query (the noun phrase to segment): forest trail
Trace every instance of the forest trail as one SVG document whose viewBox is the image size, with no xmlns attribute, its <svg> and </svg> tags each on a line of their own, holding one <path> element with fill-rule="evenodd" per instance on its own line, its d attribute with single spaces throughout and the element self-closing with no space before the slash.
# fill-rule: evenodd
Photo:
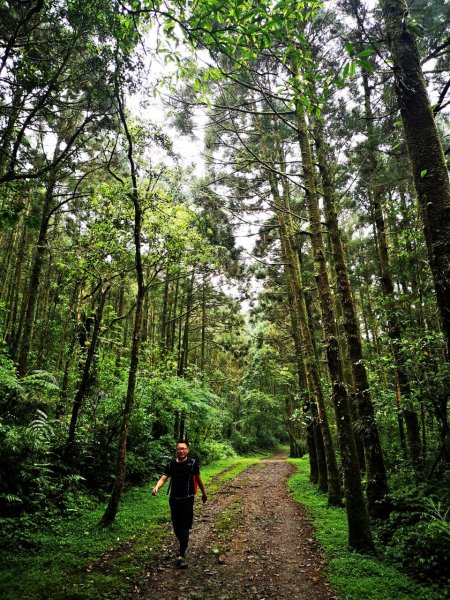
<svg viewBox="0 0 450 600">
<path fill-rule="evenodd" d="M 160 598 L 171 600 L 323 600 L 336 598 L 322 574 L 323 561 L 310 523 L 305 515 L 304 509 L 291 498 L 286 486 L 287 479 L 295 468 L 278 454 L 251 467 L 224 485 L 205 506 L 196 499 L 196 513 L 187 555 L 189 569 L 183 570 L 175 568 L 174 557 L 177 548 L 173 534 L 158 563 L 152 566 L 136 587 L 133 597 L 145 600 Z"/>
</svg>

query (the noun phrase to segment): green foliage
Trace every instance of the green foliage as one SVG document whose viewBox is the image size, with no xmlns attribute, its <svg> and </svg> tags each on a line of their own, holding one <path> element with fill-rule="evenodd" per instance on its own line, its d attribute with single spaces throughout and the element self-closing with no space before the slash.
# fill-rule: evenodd
<svg viewBox="0 0 450 600">
<path fill-rule="evenodd" d="M 389 562 L 350 551 L 347 544 L 347 526 L 345 513 L 343 509 L 327 506 L 327 499 L 308 481 L 308 459 L 294 459 L 289 461 L 296 465 L 298 471 L 289 481 L 289 486 L 295 499 L 306 507 L 313 521 L 317 538 L 321 544 L 327 560 L 326 574 L 333 588 L 339 596 L 348 600 L 359 600 L 363 598 L 370 600 L 409 600 L 413 598 L 420 600 L 441 600 L 445 597 L 431 587 L 421 586 L 411 578 L 398 570 Z"/>
<path fill-rule="evenodd" d="M 71 513 L 63 517 L 55 515 L 50 522 L 37 524 L 28 518 L 0 520 L 3 536 L 8 539 L 0 555 L 0 588 L 2 592 L 2 600 L 15 600 L 20 597 L 34 600 L 45 597 L 50 600 L 65 600 L 69 597 L 94 600 L 100 595 L 122 597 L 133 592 L 134 581 L 142 574 L 146 564 L 150 564 L 162 551 L 167 541 L 169 513 L 167 498 L 163 493 L 155 497 L 150 494 L 151 485 L 132 489 L 124 494 L 119 517 L 113 525 L 107 528 L 99 528 L 97 524 L 105 508 L 92 498 L 80 496 Z M 224 483 L 252 464 L 258 459 L 236 458 L 217 462 L 202 470 L 202 477 L 211 495 Z"/>
<path fill-rule="evenodd" d="M 129 450 L 132 455 L 138 447 L 137 437 L 138 431 L 142 433 L 141 440 L 146 439 L 148 444 L 155 444 L 154 435 L 152 440 L 152 431 L 161 431 L 171 432 L 161 439 L 165 454 L 171 456 L 173 452 L 173 433 L 175 424 L 176 412 L 183 415 L 186 435 L 195 448 L 196 456 L 203 462 L 207 462 L 232 455 L 233 451 L 225 442 L 221 442 L 223 423 L 223 418 L 227 411 L 223 401 L 211 391 L 208 387 L 197 380 L 188 380 L 175 377 L 155 377 L 141 380 L 137 394 L 137 407 L 132 419 L 129 444 Z M 154 471 L 155 467 L 161 465 L 160 455 L 157 463 L 152 463 L 147 467 Z"/>
<path fill-rule="evenodd" d="M 207 102 L 217 130 L 209 135 L 210 149 L 218 148 L 218 159 L 206 177 L 196 181 L 191 168 L 183 168 L 163 127 L 127 114 L 139 178 L 138 191 L 143 211 L 143 258 L 147 292 L 135 408 L 129 428 L 127 471 L 129 485 L 144 482 L 172 455 L 175 423 L 179 417 L 202 465 L 212 460 L 284 442 L 288 423 L 300 423 L 298 384 L 286 293 L 273 218 L 262 224 L 257 279 L 266 285 L 250 330 L 235 301 L 226 296 L 222 273 L 232 274 L 242 299 L 246 294 L 245 271 L 235 239 L 234 223 L 248 219 L 240 208 L 247 199 L 252 223 L 269 208 L 267 174 L 262 164 L 251 110 L 261 110 L 262 123 L 273 121 L 267 136 L 269 145 L 280 141 L 288 159 L 278 170 L 288 170 L 299 198 L 293 214 L 320 361 L 322 340 L 311 261 L 301 246 L 309 247 L 307 227 L 303 227 L 296 137 L 293 131 L 293 98 L 302 103 L 311 117 L 321 117 L 340 158 L 335 163 L 340 222 L 352 250 L 348 255 L 359 320 L 364 326 L 372 395 L 393 486 L 395 509 L 379 539 L 386 541 L 386 556 L 420 576 L 446 584 L 448 549 L 448 515 L 441 509 L 438 518 L 424 500 L 428 488 L 407 487 L 396 476 L 414 477 L 408 459 L 401 456 L 395 391 L 397 380 L 386 323 L 388 304 L 380 291 L 370 201 L 379 192 L 386 213 L 395 299 L 412 405 L 421 415 L 427 446 L 425 464 L 440 478 L 438 496 L 444 504 L 446 457 L 435 463 L 448 428 L 449 365 L 445 361 L 426 249 L 398 126 L 393 110 L 392 91 L 385 77 L 369 78 L 386 54 L 378 32 L 371 24 L 371 12 L 362 14 L 368 41 L 376 33 L 377 51 L 360 43 L 347 18 L 339 22 L 341 5 L 322 12 L 322 3 L 286 0 L 265 2 L 207 0 L 197 4 L 179 2 L 165 6 L 166 18 L 158 14 L 158 48 L 191 90 L 186 103 Z M 37 176 L 31 181 L 10 181 L 0 188 L 0 318 L 11 355 L 17 352 L 37 235 L 50 179 L 56 177 L 42 272 L 30 357 L 39 370 L 19 379 L 7 354 L 0 352 L 0 509 L 7 541 L 14 539 L 14 524 L 31 529 L 60 510 L 70 514 L 87 505 L 86 488 L 103 497 L 110 489 L 115 470 L 117 438 L 123 411 L 134 311 L 132 186 L 125 175 L 126 143 L 118 131 L 113 72 L 126 72 L 126 87 L 132 92 L 143 91 L 140 52 L 132 54 L 141 36 L 144 16 L 159 8 L 153 2 L 134 0 L 120 7 L 102 0 L 92 2 L 51 0 L 25 20 L 25 2 L 0 5 L 0 36 L 9 55 L 3 68 L 0 177 Z M 74 451 L 69 459 L 63 454 L 74 397 L 79 385 L 102 290 L 108 294 L 88 384 L 78 418 Z M 428 33 L 418 40 L 428 56 L 449 39 L 443 0 L 431 3 L 420 0 L 411 8 L 421 16 L 405 16 L 405 28 L 413 30 L 423 18 Z M 341 571 L 345 591 L 348 565 L 358 574 L 361 598 L 367 594 L 366 572 L 378 577 L 377 564 L 346 556 Z M 359 108 L 366 106 L 356 79 L 361 70 L 368 76 L 373 103 L 381 112 L 368 119 Z M 60 137 L 64 154 L 57 168 L 52 167 L 46 138 Z M 429 75 L 435 89 L 443 88 L 448 58 L 445 52 L 436 57 L 440 81 Z M 365 122 L 375 130 L 369 143 L 380 160 L 372 182 Z M 200 68 L 193 58 L 199 44 L 211 50 L 211 65 Z M 179 368 L 184 326 L 187 334 L 187 367 Z M 193 48 L 189 55 L 179 50 L 184 34 Z M 403 589 L 393 587 L 384 595 L 402 598 Z M 341 535 L 336 512 L 329 531 Z M 212 102 L 212 90 L 217 90 L 217 104 L 226 106 L 222 114 Z M 329 95 L 332 86 L 346 87 L 346 94 Z M 187 132 L 186 110 L 176 117 Z M 251 94 L 238 89 L 238 79 L 253 90 Z M 293 411 L 287 416 L 286 400 L 294 398 Z M 257 90 L 263 78 L 274 86 Z M 187 301 L 192 273 L 192 305 Z M 431 170 L 423 169 L 420 176 L 427 181 Z M 227 89 L 225 73 L 235 81 Z"/>
<path fill-rule="evenodd" d="M 391 561 L 418 579 L 434 586 L 439 590 L 448 589 L 450 578 L 450 530 L 449 507 L 450 489 L 446 490 L 448 495 L 439 501 L 431 484 L 421 484 L 413 483 L 408 485 L 404 484 L 396 489 L 391 495 L 393 509 L 387 521 L 378 525 L 376 531 L 382 543 L 383 553 L 386 559 Z"/>
<path fill-rule="evenodd" d="M 0 351 L 0 394 L 1 402 L 4 403 L 6 398 L 19 389 L 18 379 L 16 369 L 13 361 L 9 359 L 4 351 Z"/>
<path fill-rule="evenodd" d="M 232 440 L 237 450 L 244 453 L 260 448 L 271 448 L 276 446 L 283 437 L 284 429 L 284 425 L 283 413 L 280 409 L 280 403 L 279 399 L 261 391 L 257 390 L 249 390 L 242 395 L 239 410 L 239 418 L 236 424 L 236 430 L 233 435 Z"/>
<path fill-rule="evenodd" d="M 52 444 L 58 424 L 43 410 L 36 407 L 50 408 L 58 388 L 52 376 L 45 372 L 35 372 L 23 378 L 18 379 L 13 363 L 0 353 L 0 386 L 1 394 L 0 409 L 2 418 L 0 422 L 0 515 L 39 511 L 43 514 L 55 504 L 59 502 L 66 492 L 70 491 L 71 486 L 68 480 L 64 481 L 56 474 L 54 460 L 51 454 Z"/>
<path fill-rule="evenodd" d="M 36 371 L 22 378 L 18 378 L 14 364 L 4 354 L 0 354 L 0 413 L 6 422 L 20 423 L 25 424 L 35 415 L 36 410 L 52 411 L 59 389 L 56 380 L 50 373 L 43 371 Z"/>
<path fill-rule="evenodd" d="M 442 520 L 420 521 L 412 526 L 398 526 L 386 550 L 386 558 L 408 571 L 413 576 L 441 590 L 449 589 L 450 583 L 450 522 Z"/>
</svg>

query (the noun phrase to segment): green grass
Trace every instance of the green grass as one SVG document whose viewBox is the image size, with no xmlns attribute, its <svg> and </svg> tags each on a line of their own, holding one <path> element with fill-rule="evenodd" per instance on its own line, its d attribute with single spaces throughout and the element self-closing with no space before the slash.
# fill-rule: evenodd
<svg viewBox="0 0 450 600">
<path fill-rule="evenodd" d="M 208 494 L 214 495 L 215 492 L 226 483 L 251 466 L 258 463 L 260 459 L 270 454 L 264 455 L 260 454 L 254 456 L 245 458 L 241 457 L 235 459 L 218 461 L 213 463 L 205 468 L 202 468 L 201 475 L 207 489 Z"/>
<path fill-rule="evenodd" d="M 341 600 L 438 600 L 444 598 L 439 593 L 420 585 L 405 574 L 375 558 L 359 554 L 349 549 L 347 539 L 348 531 L 345 510 L 327 506 L 327 500 L 309 481 L 309 467 L 307 458 L 289 460 L 297 467 L 297 472 L 289 479 L 289 487 L 295 500 L 306 507 L 315 527 L 316 537 L 323 549 L 324 556 L 327 560 L 326 575 L 335 592 Z"/>
<path fill-rule="evenodd" d="M 34 549 L 15 552 L 3 552 L 0 558 L 0 597 L 4 600 L 36 600 L 40 599 L 57 600 L 83 600 L 103 598 L 116 598 L 130 590 L 134 582 L 159 553 L 168 535 L 170 535 L 168 501 L 164 489 L 155 498 L 149 493 L 155 481 L 143 487 L 135 488 L 124 494 L 115 523 L 106 529 L 99 528 L 98 524 L 105 507 L 100 505 L 89 511 L 82 509 L 73 516 L 53 520 L 51 531 L 30 533 L 27 537 Z M 238 458 L 218 461 L 202 469 L 202 477 L 211 501 L 214 501 L 214 494 L 222 485 L 259 460 L 260 455 L 253 458 Z"/>
</svg>

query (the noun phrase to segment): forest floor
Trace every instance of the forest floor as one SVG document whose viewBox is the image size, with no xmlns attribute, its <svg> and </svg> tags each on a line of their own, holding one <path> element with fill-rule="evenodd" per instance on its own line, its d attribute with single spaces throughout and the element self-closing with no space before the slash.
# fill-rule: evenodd
<svg viewBox="0 0 450 600">
<path fill-rule="evenodd" d="M 324 560 L 314 536 L 313 528 L 302 507 L 293 500 L 287 489 L 286 482 L 295 469 L 280 453 L 254 465 L 224 485 L 203 505 L 196 499 L 196 512 L 187 555 L 188 569 L 177 569 L 175 559 L 177 547 L 174 535 L 168 536 L 167 545 L 155 564 L 150 565 L 137 584 L 133 595 L 129 597 L 144 600 L 159 598 L 170 600 L 327 600 L 336 598 L 323 574 Z"/>
</svg>

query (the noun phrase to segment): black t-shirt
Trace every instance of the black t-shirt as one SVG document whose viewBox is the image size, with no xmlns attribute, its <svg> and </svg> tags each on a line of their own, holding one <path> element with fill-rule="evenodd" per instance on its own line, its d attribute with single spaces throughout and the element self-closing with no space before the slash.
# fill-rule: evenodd
<svg viewBox="0 0 450 600">
<path fill-rule="evenodd" d="M 184 498 L 194 496 L 194 491 L 193 476 L 198 475 L 200 471 L 198 462 L 195 459 L 189 458 L 182 462 L 178 462 L 174 459 L 169 462 L 165 467 L 163 473 L 167 476 L 171 478 L 171 483 L 170 498 Z"/>
</svg>

